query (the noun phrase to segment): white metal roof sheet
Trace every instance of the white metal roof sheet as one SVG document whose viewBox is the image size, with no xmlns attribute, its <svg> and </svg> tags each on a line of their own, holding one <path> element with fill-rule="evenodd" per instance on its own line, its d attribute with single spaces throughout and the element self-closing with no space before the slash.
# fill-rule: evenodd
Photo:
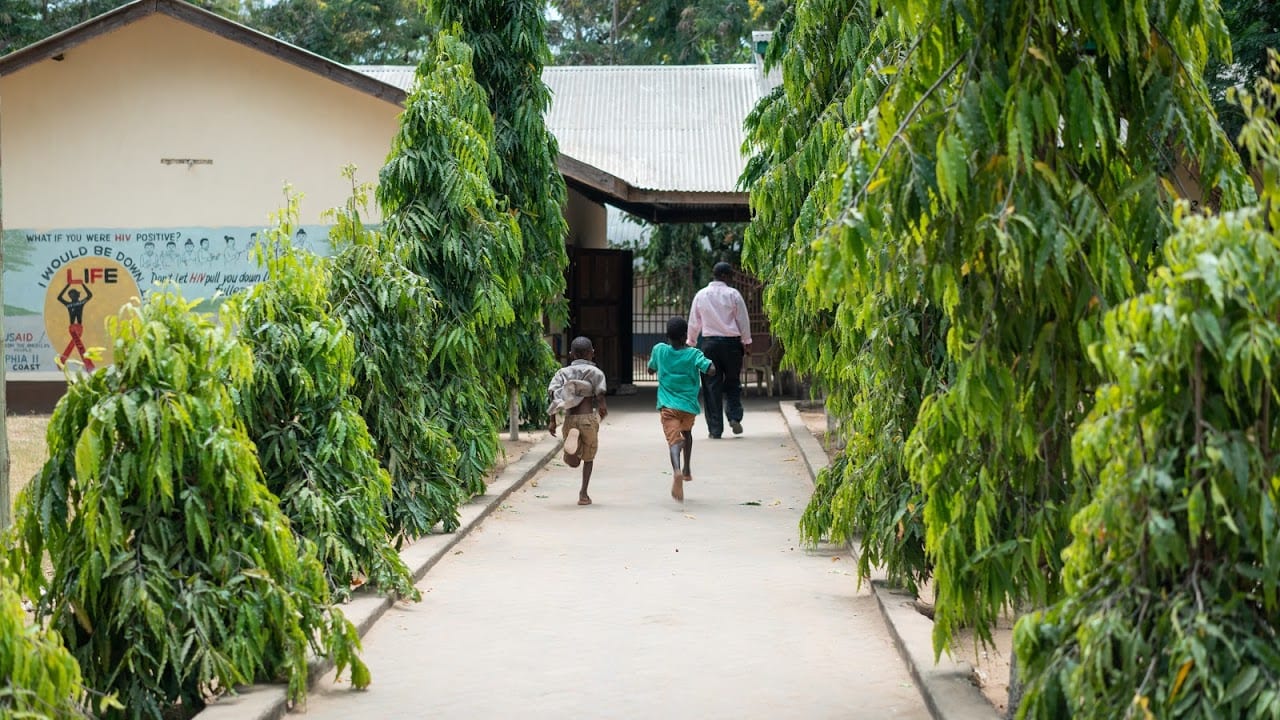
<svg viewBox="0 0 1280 720">
<path fill-rule="evenodd" d="M 544 69 L 543 78 L 554 96 L 546 121 L 564 154 L 629 182 L 633 187 L 654 190 L 733 192 L 746 161 L 739 151 L 745 137 L 743 121 L 767 88 L 767 82 L 755 64 L 732 65 L 668 66 L 552 66 Z M 354 66 L 355 70 L 408 91 L 414 79 L 413 66 Z"/>
</svg>

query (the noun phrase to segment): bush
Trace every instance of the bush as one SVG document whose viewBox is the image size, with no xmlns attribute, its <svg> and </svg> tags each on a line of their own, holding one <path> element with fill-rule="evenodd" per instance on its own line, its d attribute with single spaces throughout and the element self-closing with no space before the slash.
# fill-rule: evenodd
<svg viewBox="0 0 1280 720">
<path fill-rule="evenodd" d="M 359 644 L 355 629 L 331 604 L 323 570 L 310 544 L 296 540 L 275 496 L 263 485 L 255 450 L 236 414 L 235 401 L 253 371 L 251 353 L 226 327 L 193 310 L 175 291 L 156 289 L 142 307 L 130 307 L 110 322 L 116 364 L 73 382 L 53 413 L 48 430 L 49 461 L 19 499 L 17 523 L 24 593 L 39 598 L 35 615 L 61 634 L 92 689 L 118 695 L 128 717 L 160 718 L 173 703 L 197 709 L 211 692 L 259 680 L 287 680 L 294 701 L 305 695 L 308 649 L 329 656 L 341 671 L 350 664 L 355 687 L 368 685 L 368 671 L 356 654 Z M 39 562 L 47 550 L 54 571 L 47 579 Z"/>
<path fill-rule="evenodd" d="M 456 28 L 437 35 L 419 65 L 414 90 L 409 94 L 388 161 L 381 171 L 377 195 L 385 216 L 387 233 L 402 253 L 406 267 L 426 280 L 442 306 L 429 335 L 430 363 L 413 369 L 426 375 L 434 392 L 431 409 L 445 425 L 460 454 L 455 474 L 465 498 L 485 492 L 485 478 L 499 450 L 499 418 L 509 402 L 503 377 L 509 377 L 514 359 L 498 351 L 500 334 L 514 333 L 512 299 L 520 295 L 519 263 L 521 247 L 518 225 L 510 215 L 499 210 L 490 180 L 493 121 L 485 95 L 474 79 L 471 48 L 456 38 Z"/>
<path fill-rule="evenodd" d="M 343 318 L 355 341 L 354 390 L 374 443 L 378 461 L 390 474 L 393 494 L 386 510 L 392 534 L 413 539 L 429 533 L 438 523 L 448 532 L 458 526 L 458 506 L 462 493 L 454 478 L 459 455 L 445 427 L 435 419 L 437 408 L 430 374 L 433 340 L 439 307 L 426 281 L 403 266 L 402 253 L 387 237 L 363 225 L 360 213 L 367 203 L 368 186 L 355 185 L 349 203 L 331 214 L 335 223 L 329 238 L 336 252 L 330 264 L 330 297 L 335 313 Z M 354 181 L 354 168 L 348 167 L 347 176 Z"/>
<path fill-rule="evenodd" d="M 289 194 L 287 208 L 278 215 L 276 227 L 266 233 L 267 241 L 254 249 L 267 277 L 231 305 L 247 343 L 253 352 L 253 380 L 238 407 L 251 439 L 255 442 L 267 486 L 278 497 L 295 533 L 315 543 L 331 589 L 338 599 L 348 598 L 353 581 L 369 580 L 373 586 L 415 599 L 420 598 L 407 568 L 390 542 L 386 509 L 392 503 L 391 479 L 378 462 L 369 433 L 353 393 L 354 340 L 340 317 L 329 311 L 329 266 L 317 256 L 292 247 L 290 240 L 297 221 L 297 197 Z"/>
<path fill-rule="evenodd" d="M 6 573 L 4 563 L 0 560 L 0 676 L 6 679 L 0 690 L 0 717 L 66 718 L 71 717 L 88 717 L 88 695 L 83 685 L 79 666 L 67 650 L 56 632 L 30 623 L 16 590 Z"/>
<path fill-rule="evenodd" d="M 1106 314 L 1102 339 L 1090 347 L 1091 358 L 1110 382 L 1097 390 L 1094 408 L 1073 438 L 1078 472 L 1098 484 L 1092 499 L 1072 520 L 1073 541 L 1064 553 L 1064 599 L 1017 624 L 1015 642 L 1027 687 L 1020 716 L 1098 718 L 1127 717 L 1168 718 L 1280 718 L 1280 437 L 1275 420 L 1280 388 L 1280 178 L 1275 104 L 1244 102 L 1252 120 L 1242 141 L 1257 152 L 1263 172 L 1263 204 L 1210 219 L 1190 214 L 1184 203 L 1176 234 L 1165 244 L 1164 264 L 1151 275 L 1148 290 Z"/>
</svg>

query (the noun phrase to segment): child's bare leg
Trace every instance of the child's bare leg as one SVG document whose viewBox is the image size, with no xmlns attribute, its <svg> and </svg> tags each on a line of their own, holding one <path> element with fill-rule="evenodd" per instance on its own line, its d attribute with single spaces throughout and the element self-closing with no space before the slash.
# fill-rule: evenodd
<svg viewBox="0 0 1280 720">
<path fill-rule="evenodd" d="M 670 458 L 673 470 L 673 479 L 671 491 L 671 497 L 677 500 L 683 501 L 683 484 L 685 477 L 681 472 L 679 466 L 680 458 L 685 444 L 683 442 L 669 446 Z"/>
<path fill-rule="evenodd" d="M 683 473 L 685 482 L 691 481 L 691 456 L 693 440 L 693 434 L 691 430 L 682 432 L 684 440 L 682 444 L 683 450 Z"/>
<path fill-rule="evenodd" d="M 578 504 L 581 505 L 590 505 L 592 502 L 588 494 L 588 488 L 593 466 L 593 461 L 582 461 L 582 482 Z"/>
</svg>

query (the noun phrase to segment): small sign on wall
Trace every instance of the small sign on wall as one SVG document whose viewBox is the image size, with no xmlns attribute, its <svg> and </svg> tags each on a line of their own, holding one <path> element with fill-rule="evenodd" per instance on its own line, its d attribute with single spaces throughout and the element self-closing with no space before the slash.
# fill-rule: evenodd
<svg viewBox="0 0 1280 720">
<path fill-rule="evenodd" d="M 187 300 L 203 300 L 196 310 L 213 310 L 222 298 L 260 282 L 265 272 L 253 260 L 252 250 L 264 229 L 245 227 L 174 228 L 16 229 L 4 231 L 4 361 L 11 380 L 60 378 L 60 365 L 89 370 L 111 362 L 110 340 L 106 330 L 106 318 L 117 314 L 125 304 L 142 297 L 159 283 L 175 282 Z M 330 253 L 327 225 L 299 226 L 292 241 L 296 247 L 323 255 Z"/>
</svg>

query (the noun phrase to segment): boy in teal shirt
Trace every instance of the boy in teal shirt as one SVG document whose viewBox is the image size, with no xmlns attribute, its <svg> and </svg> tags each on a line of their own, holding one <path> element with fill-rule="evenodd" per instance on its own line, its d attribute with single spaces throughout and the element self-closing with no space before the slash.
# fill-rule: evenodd
<svg viewBox="0 0 1280 720">
<path fill-rule="evenodd" d="M 653 348 L 648 364 L 649 373 L 656 372 L 658 377 L 658 395 L 657 406 L 660 411 L 662 427 L 668 443 L 673 475 L 671 496 L 683 502 L 683 483 L 691 481 L 690 470 L 693 424 L 700 409 L 701 373 L 713 375 L 716 371 L 714 364 L 699 349 L 687 346 L 686 339 L 688 328 L 687 321 L 679 316 L 668 319 L 666 331 L 669 343 L 659 343 Z"/>
</svg>

